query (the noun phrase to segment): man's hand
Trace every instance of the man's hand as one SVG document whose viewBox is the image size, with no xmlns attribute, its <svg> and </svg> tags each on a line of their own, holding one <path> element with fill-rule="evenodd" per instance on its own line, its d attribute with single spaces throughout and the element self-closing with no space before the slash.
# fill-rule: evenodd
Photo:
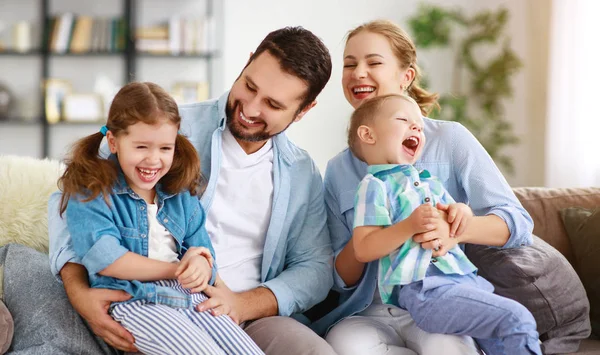
<svg viewBox="0 0 600 355">
<path fill-rule="evenodd" d="M 209 298 L 209 299 L 199 304 L 196 308 L 199 312 L 210 310 L 214 316 L 227 315 L 237 324 L 239 324 L 247 319 L 242 319 L 241 311 L 243 308 L 240 295 L 230 290 L 217 274 L 214 286 L 207 286 L 204 292 Z"/>
<path fill-rule="evenodd" d="M 448 217 L 447 221 L 451 224 L 449 235 L 452 239 L 453 238 L 460 236 L 464 231 L 473 217 L 473 213 L 471 209 L 468 205 L 461 203 L 455 203 L 448 205 L 438 203 L 436 207 L 441 210 L 447 213 Z"/>
<path fill-rule="evenodd" d="M 193 293 L 202 292 L 207 286 L 212 274 L 212 257 L 208 258 L 203 254 L 199 254 L 187 251 L 180 263 L 180 264 L 175 273 L 175 277 L 177 277 L 178 281 L 184 288 L 188 289 Z"/>
<path fill-rule="evenodd" d="M 138 351 L 134 344 L 134 337 L 108 314 L 108 310 L 112 302 L 122 302 L 130 299 L 131 295 L 124 291 L 104 289 L 90 288 L 89 286 L 86 269 L 82 265 L 69 262 L 64 265 L 60 272 L 68 298 L 70 302 L 79 315 L 85 319 L 94 333 L 100 337 L 109 345 L 123 351 L 130 352 L 136 352 Z"/>
<path fill-rule="evenodd" d="M 76 293 L 69 296 L 69 300 L 75 309 L 87 322 L 94 333 L 100 337 L 109 345 L 120 350 L 127 352 L 139 352 L 134 345 L 134 337 L 108 314 L 108 310 L 111 303 L 125 301 L 131 298 L 131 295 L 124 291 L 92 288 L 85 290 L 80 290 Z"/>
<path fill-rule="evenodd" d="M 437 209 L 430 204 L 426 203 L 416 208 L 407 219 L 411 228 L 412 234 L 417 234 L 426 232 L 431 230 L 435 228 L 434 222 L 439 218 L 439 213 Z"/>
<path fill-rule="evenodd" d="M 412 236 L 414 241 L 421 244 L 421 247 L 433 250 L 433 257 L 443 256 L 459 242 L 456 238 L 450 238 L 449 235 L 450 226 L 447 221 L 447 214 L 441 210 L 440 216 L 433 221 L 434 228 L 432 230 Z"/>
</svg>

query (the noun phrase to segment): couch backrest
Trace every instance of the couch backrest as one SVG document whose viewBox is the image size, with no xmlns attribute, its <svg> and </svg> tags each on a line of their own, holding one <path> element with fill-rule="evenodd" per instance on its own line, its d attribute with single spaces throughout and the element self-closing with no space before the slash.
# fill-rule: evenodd
<svg viewBox="0 0 600 355">
<path fill-rule="evenodd" d="M 515 188 L 513 190 L 525 209 L 529 212 L 534 222 L 534 228 L 533 233 L 547 242 L 562 253 L 569 261 L 572 265 L 574 262 L 574 257 L 569 238 L 563 225 L 559 210 L 564 208 L 577 206 L 587 208 L 600 207 L 600 188 L 528 188 Z"/>
<path fill-rule="evenodd" d="M 44 160 L 27 157 L 0 155 L 0 247 L 9 243 L 17 243 L 32 247 L 39 251 L 48 253 L 47 205 L 49 196 L 58 189 L 57 182 L 64 168 L 57 160 Z"/>
</svg>

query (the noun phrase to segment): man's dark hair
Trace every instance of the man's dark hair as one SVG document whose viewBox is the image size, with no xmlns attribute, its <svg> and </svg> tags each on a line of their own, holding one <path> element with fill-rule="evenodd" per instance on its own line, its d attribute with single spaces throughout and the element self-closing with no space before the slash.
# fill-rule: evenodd
<svg viewBox="0 0 600 355">
<path fill-rule="evenodd" d="M 267 51 L 276 58 L 277 58 L 281 66 L 282 70 L 299 78 L 308 84 L 308 90 L 299 108 L 298 113 L 314 101 L 327 83 L 331 75 L 332 67 L 331 57 L 327 48 L 321 40 L 316 35 L 302 27 L 287 27 L 273 31 L 265 37 L 251 57 L 246 65 L 246 67 L 263 52 Z"/>
</svg>

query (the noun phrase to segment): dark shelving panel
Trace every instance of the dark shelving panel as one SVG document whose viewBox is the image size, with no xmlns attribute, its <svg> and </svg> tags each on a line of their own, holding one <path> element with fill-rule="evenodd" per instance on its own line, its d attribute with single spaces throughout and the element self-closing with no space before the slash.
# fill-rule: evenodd
<svg viewBox="0 0 600 355">
<path fill-rule="evenodd" d="M 135 81 L 137 76 L 136 63 L 136 58 L 187 58 L 198 59 L 206 61 L 206 78 L 210 88 L 212 81 L 213 60 L 218 56 L 217 52 L 198 53 L 190 54 L 183 53 L 179 54 L 155 54 L 136 51 L 135 47 L 134 36 L 136 25 L 135 21 L 136 7 L 143 4 L 143 0 L 123 0 L 123 17 L 127 25 L 125 31 L 125 50 L 117 52 L 57 53 L 52 52 L 45 47 L 23 53 L 14 51 L 0 51 L 0 57 L 41 57 L 39 102 L 41 110 L 39 119 L 29 120 L 12 117 L 7 120 L 0 120 L 0 126 L 16 125 L 31 126 L 42 125 L 42 157 L 48 157 L 50 142 L 50 126 L 70 126 L 97 125 L 102 122 L 77 122 L 61 121 L 55 124 L 49 124 L 46 119 L 44 89 L 42 83 L 51 78 L 49 66 L 50 59 L 67 58 L 79 58 L 83 59 L 93 57 L 115 57 L 123 59 L 124 71 L 123 83 Z M 51 0 L 40 0 L 40 10 L 41 28 L 49 29 L 50 16 L 49 9 Z M 212 0 L 206 0 L 206 16 L 211 17 L 213 7 Z M 42 30 L 40 43 L 44 43 L 43 38 L 49 35 Z"/>
</svg>

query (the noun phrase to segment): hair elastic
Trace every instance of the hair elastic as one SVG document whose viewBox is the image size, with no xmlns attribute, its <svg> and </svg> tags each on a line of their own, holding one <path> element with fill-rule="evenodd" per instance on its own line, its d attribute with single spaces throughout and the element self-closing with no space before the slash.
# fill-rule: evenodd
<svg viewBox="0 0 600 355">
<path fill-rule="evenodd" d="M 101 132 L 103 136 L 106 136 L 106 134 L 108 130 L 107 126 L 105 125 L 101 127 L 100 130 L 100 134 Z"/>
</svg>

